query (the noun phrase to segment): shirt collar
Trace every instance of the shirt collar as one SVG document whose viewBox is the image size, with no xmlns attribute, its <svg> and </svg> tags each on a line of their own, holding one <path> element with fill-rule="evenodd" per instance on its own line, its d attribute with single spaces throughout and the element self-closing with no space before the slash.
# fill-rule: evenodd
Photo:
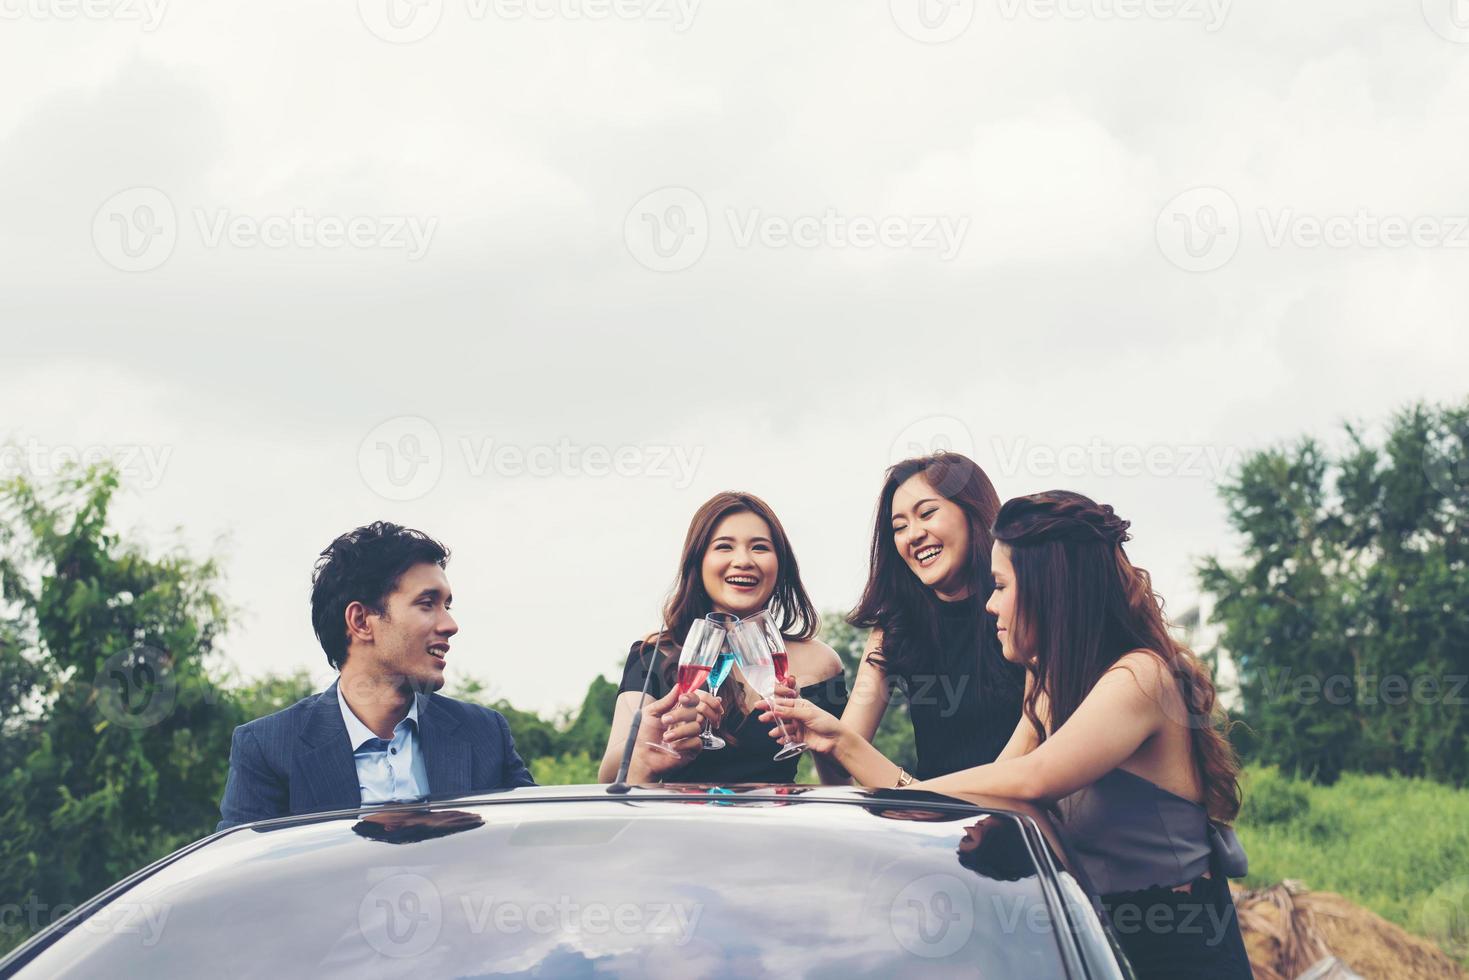
<svg viewBox="0 0 1469 980">
<path fill-rule="evenodd" d="M 366 741 L 378 739 L 378 736 L 357 717 L 348 704 L 338 682 L 336 694 L 340 710 L 354 754 Z M 406 722 L 411 721 L 415 730 L 418 723 L 417 700 L 416 695 L 411 701 L 409 710 L 404 719 L 395 726 L 395 732 Z"/>
</svg>

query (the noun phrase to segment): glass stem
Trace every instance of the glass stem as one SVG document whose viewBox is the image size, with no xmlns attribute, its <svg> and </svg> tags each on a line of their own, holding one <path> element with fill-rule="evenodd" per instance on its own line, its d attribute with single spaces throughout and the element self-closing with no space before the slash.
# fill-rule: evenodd
<svg viewBox="0 0 1469 980">
<path fill-rule="evenodd" d="M 712 735 L 711 721 L 706 715 L 703 720 L 702 734 L 706 737 Z M 718 698 L 718 688 L 710 688 L 709 692 L 712 697 Z"/>
<path fill-rule="evenodd" d="M 780 730 L 784 740 L 783 744 L 788 744 L 789 740 L 789 735 L 782 721 L 778 715 L 776 715 L 775 719 Z"/>
</svg>

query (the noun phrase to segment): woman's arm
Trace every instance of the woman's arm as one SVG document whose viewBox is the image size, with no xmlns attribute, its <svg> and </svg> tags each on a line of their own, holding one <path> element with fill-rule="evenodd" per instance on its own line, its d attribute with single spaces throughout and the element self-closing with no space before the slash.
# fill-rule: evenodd
<svg viewBox="0 0 1469 980">
<path fill-rule="evenodd" d="M 1142 651 L 1129 654 L 1105 673 L 1065 725 L 1032 751 L 1002 758 L 993 763 L 910 784 L 934 792 L 989 794 L 1027 800 L 1056 800 L 1086 786 L 1129 759 L 1164 723 L 1161 692 L 1170 680 L 1163 664 L 1152 654 Z M 830 753 L 862 786 L 895 787 L 901 770 L 849 726 L 807 701 L 777 699 L 781 717 L 799 721 L 802 735 L 815 751 Z M 1023 747 L 1025 737 L 1018 725 L 1006 752 Z M 773 718 L 768 711 L 761 720 Z"/>
<path fill-rule="evenodd" d="M 1165 723 L 1161 693 L 1169 679 L 1166 668 L 1157 657 L 1144 651 L 1129 653 L 1105 673 L 1063 727 L 1030 752 L 1014 757 L 1003 757 L 992 763 L 912 785 L 937 792 L 960 792 L 990 794 L 1027 800 L 1054 801 L 1086 787 L 1133 756 Z M 864 768 L 862 775 L 848 765 L 854 775 L 885 779 L 888 772 L 854 748 L 849 750 Z"/>
<path fill-rule="evenodd" d="M 1011 737 L 1002 751 L 995 761 L 998 762 L 1020 757 L 1034 750 L 1040 743 L 1034 727 L 1022 711 Z M 1048 704 L 1043 693 L 1037 700 L 1036 711 L 1043 724 L 1048 720 Z M 1024 697 L 1028 697 L 1035 682 L 1034 675 L 1026 671 Z"/>
<path fill-rule="evenodd" d="M 643 707 L 640 732 L 634 743 L 634 757 L 629 767 L 628 782 L 651 782 L 690 763 L 701 750 L 699 735 L 705 719 L 715 728 L 722 720 L 722 703 L 702 689 L 680 697 L 675 689 L 657 700 L 649 699 Z M 600 782 L 612 782 L 622 762 L 622 751 L 641 696 L 640 692 L 621 692 L 617 698 L 608 744 L 597 774 Z M 660 742 L 679 754 L 677 758 L 646 748 L 644 741 Z"/>
<path fill-rule="evenodd" d="M 890 693 L 885 670 L 881 665 L 870 662 L 870 655 L 881 648 L 883 634 L 881 628 L 875 628 L 871 632 L 864 647 L 852 691 L 840 720 L 865 740 L 871 741 L 877 731 L 888 705 Z"/>
<path fill-rule="evenodd" d="M 641 697 L 641 692 L 628 691 L 619 693 L 616 699 L 608 740 L 599 768 L 598 777 L 599 782 L 608 783 L 613 782 L 620 767 L 628 730 Z M 651 697 L 648 703 L 652 703 Z"/>
<path fill-rule="evenodd" d="M 840 719 L 869 742 L 875 734 L 888 706 L 890 693 L 884 668 L 878 664 L 870 662 L 869 656 L 882 646 L 882 629 L 874 628 L 869 635 L 862 652 L 853 686 Z M 850 775 L 832 754 L 817 753 L 814 758 L 814 765 L 821 783 L 831 785 L 848 785 L 851 781 Z"/>
<path fill-rule="evenodd" d="M 799 644 L 790 644 L 792 674 L 800 675 L 794 679 L 797 694 L 801 686 L 825 685 L 843 674 L 843 666 L 840 658 L 829 645 L 817 639 Z M 828 755 L 813 753 L 813 763 L 819 782 L 828 785 L 847 785 L 850 781 L 848 774 Z M 827 700 L 825 695 L 830 693 L 828 688 L 823 694 L 823 700 Z M 830 707 L 837 707 L 829 701 Z"/>
</svg>

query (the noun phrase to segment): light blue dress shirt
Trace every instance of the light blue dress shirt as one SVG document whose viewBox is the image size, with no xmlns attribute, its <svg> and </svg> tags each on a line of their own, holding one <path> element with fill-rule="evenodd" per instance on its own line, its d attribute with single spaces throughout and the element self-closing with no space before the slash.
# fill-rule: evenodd
<svg viewBox="0 0 1469 980">
<path fill-rule="evenodd" d="M 419 799 L 428 795 L 428 782 L 424 760 L 419 750 L 417 701 L 415 697 L 406 717 L 396 725 L 391 741 L 376 736 L 351 710 L 338 685 L 337 698 L 352 749 L 362 805 Z"/>
</svg>

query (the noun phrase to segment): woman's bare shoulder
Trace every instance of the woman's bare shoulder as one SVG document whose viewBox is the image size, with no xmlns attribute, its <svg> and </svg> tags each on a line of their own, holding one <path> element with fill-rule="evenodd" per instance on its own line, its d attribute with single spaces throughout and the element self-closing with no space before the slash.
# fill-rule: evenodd
<svg viewBox="0 0 1469 980">
<path fill-rule="evenodd" d="M 788 641 L 787 651 L 791 659 L 791 670 L 805 682 L 807 678 L 821 680 L 841 672 L 843 668 L 840 658 L 833 648 L 823 641 L 814 638 L 809 640 L 794 640 Z"/>
<path fill-rule="evenodd" d="M 1107 670 L 1105 674 L 1129 674 L 1143 694 L 1155 699 L 1176 685 L 1171 684 L 1172 676 L 1168 666 L 1160 655 L 1150 649 L 1138 649 L 1129 652 L 1121 657 Z"/>
</svg>

